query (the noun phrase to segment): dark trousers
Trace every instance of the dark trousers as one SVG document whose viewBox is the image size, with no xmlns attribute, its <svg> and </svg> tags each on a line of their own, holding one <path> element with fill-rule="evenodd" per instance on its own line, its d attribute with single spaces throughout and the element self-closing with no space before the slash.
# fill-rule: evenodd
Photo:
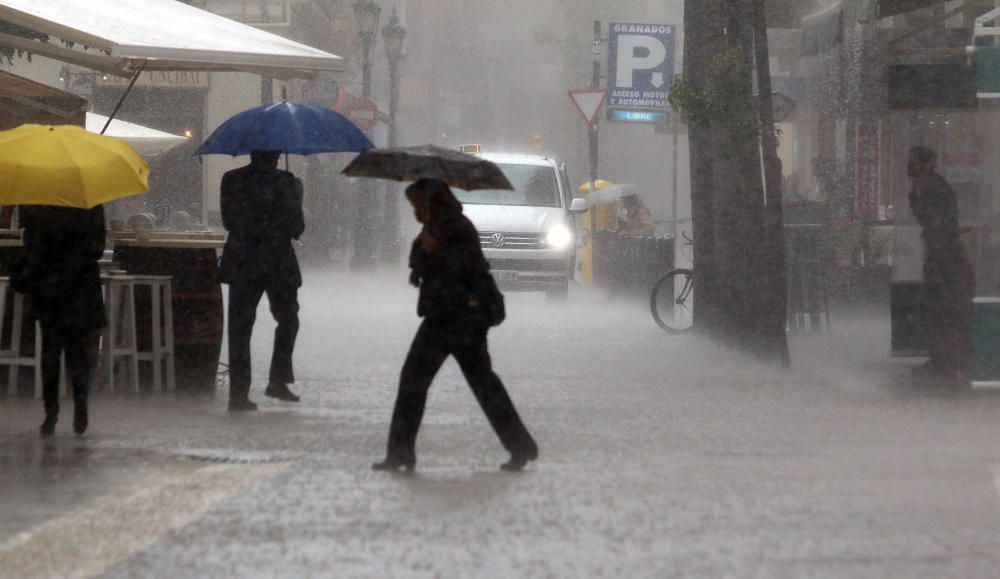
<svg viewBox="0 0 1000 579">
<path fill-rule="evenodd" d="M 454 355 L 477 400 L 504 447 L 512 453 L 521 453 L 536 449 L 536 444 L 521 420 L 500 378 L 493 372 L 487 346 L 487 326 L 466 320 L 443 320 L 425 319 L 416 333 L 403 367 L 389 435 L 388 452 L 389 457 L 407 458 L 414 455 L 416 439 L 424 411 L 428 390 L 433 379 L 448 355 Z"/>
<path fill-rule="evenodd" d="M 958 248 L 948 252 L 928 252 L 924 267 L 926 281 L 923 290 L 923 318 L 928 352 L 931 364 L 945 370 L 965 370 L 969 367 L 972 348 L 972 301 L 974 294 L 974 274 Z"/>
<path fill-rule="evenodd" d="M 251 383 L 251 362 L 250 343 L 258 305 L 263 294 L 267 294 L 271 313 L 277 323 L 275 331 L 269 378 L 269 384 L 289 384 L 295 381 L 292 366 L 292 357 L 299 326 L 297 288 L 285 284 L 248 281 L 229 284 L 228 329 L 230 399 L 242 399 L 248 396 Z"/>
<path fill-rule="evenodd" d="M 59 412 L 60 356 L 64 351 L 69 382 L 71 385 L 75 403 L 86 402 L 89 390 L 89 371 L 90 367 L 87 354 L 89 331 L 84 328 L 69 327 L 61 323 L 47 323 L 43 322 L 41 326 L 42 334 L 42 381 L 44 406 L 47 414 Z"/>
</svg>

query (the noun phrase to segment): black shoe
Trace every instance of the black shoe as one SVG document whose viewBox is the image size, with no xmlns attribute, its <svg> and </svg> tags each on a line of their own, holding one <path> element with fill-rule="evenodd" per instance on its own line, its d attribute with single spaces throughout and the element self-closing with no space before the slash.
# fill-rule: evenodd
<svg viewBox="0 0 1000 579">
<path fill-rule="evenodd" d="M 392 457 L 390 456 L 381 462 L 373 463 L 371 469 L 377 471 L 394 471 L 405 470 L 411 473 L 415 468 L 416 456 L 402 457 Z"/>
<path fill-rule="evenodd" d="M 276 383 L 271 383 L 265 390 L 265 396 L 288 402 L 300 402 L 300 397 L 291 392 L 285 384 Z"/>
<path fill-rule="evenodd" d="M 77 435 L 81 435 L 85 433 L 89 424 L 87 403 L 84 399 L 83 401 L 76 401 L 74 409 L 74 418 L 73 427 L 74 431 Z"/>
<path fill-rule="evenodd" d="M 40 435 L 44 437 L 53 436 L 58 414 L 52 413 L 47 413 L 45 419 L 39 429 Z"/>
<path fill-rule="evenodd" d="M 228 405 L 228 409 L 230 412 L 245 411 L 255 411 L 258 409 L 257 405 L 248 398 L 241 399 L 231 399 Z"/>
<path fill-rule="evenodd" d="M 530 449 L 521 450 L 511 453 L 511 457 L 508 462 L 501 464 L 500 469 L 504 471 L 513 472 L 521 471 L 529 461 L 537 460 L 539 453 L 536 445 L 532 445 Z"/>
</svg>

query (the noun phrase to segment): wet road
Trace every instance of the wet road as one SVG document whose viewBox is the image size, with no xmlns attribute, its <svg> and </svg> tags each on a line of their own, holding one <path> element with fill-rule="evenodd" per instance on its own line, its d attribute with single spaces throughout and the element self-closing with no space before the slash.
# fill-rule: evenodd
<svg viewBox="0 0 1000 579">
<path fill-rule="evenodd" d="M 509 320 L 490 334 L 495 366 L 541 446 L 541 459 L 519 475 L 497 471 L 505 455 L 451 360 L 434 383 L 418 445 L 418 473 L 412 476 L 372 473 L 368 465 L 381 457 L 399 367 L 415 327 L 415 291 L 403 285 L 406 276 L 387 272 L 361 279 L 332 270 L 307 275 L 297 362 L 299 406 L 270 401 L 262 396 L 272 323 L 262 307 L 254 340 L 256 414 L 228 415 L 224 399 L 162 395 L 93 397 L 92 432 L 77 440 L 64 419 L 50 442 L 33 436 L 41 415 L 40 401 L 0 398 L 0 577 L 44 576 L 629 577 L 715 576 L 752 577 L 1000 577 L 1000 394 L 956 391 L 911 382 L 905 362 L 888 359 L 888 321 L 877 312 L 854 317 L 834 312 L 834 333 L 795 339 L 791 372 L 776 372 L 694 339 L 661 333 L 641 306 L 599 304 L 599 297 L 577 290 L 566 307 L 551 307 L 538 295 L 508 295 Z"/>
</svg>

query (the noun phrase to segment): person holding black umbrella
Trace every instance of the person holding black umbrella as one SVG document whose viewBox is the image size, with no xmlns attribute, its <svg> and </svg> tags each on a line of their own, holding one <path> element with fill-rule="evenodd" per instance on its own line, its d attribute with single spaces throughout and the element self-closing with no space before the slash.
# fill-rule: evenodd
<svg viewBox="0 0 1000 579">
<path fill-rule="evenodd" d="M 305 228 L 302 205 L 303 197 L 302 182 L 291 173 L 277 169 L 281 151 L 255 150 L 250 153 L 251 161 L 249 165 L 229 171 L 222 178 L 220 203 L 223 225 L 229 233 L 219 267 L 220 280 L 229 285 L 228 326 L 230 394 L 228 407 L 230 411 L 250 411 L 258 408 L 250 399 L 251 373 L 250 341 L 258 304 L 263 294 L 267 294 L 271 312 L 277 323 L 266 396 L 289 402 L 298 402 L 299 398 L 287 386 L 295 381 L 292 363 L 293 351 L 299 327 L 297 292 L 302 283 L 301 272 L 291 240 L 300 238 Z"/>
<path fill-rule="evenodd" d="M 503 384 L 492 368 L 487 346 L 487 329 L 503 320 L 502 297 L 492 281 L 475 226 L 462 214 L 462 206 L 445 182 L 437 179 L 420 179 L 406 189 L 406 195 L 413 207 L 416 219 L 425 226 L 412 246 L 410 257 L 410 282 L 420 288 L 417 314 L 424 318 L 415 336 L 401 372 L 399 387 L 391 424 L 385 460 L 371 465 L 374 470 L 414 470 L 416 461 L 415 441 L 423 414 L 428 390 L 437 371 L 449 355 L 454 356 L 490 423 L 512 458 L 500 467 L 504 470 L 517 471 L 538 457 L 538 446 L 521 420 Z"/>
</svg>

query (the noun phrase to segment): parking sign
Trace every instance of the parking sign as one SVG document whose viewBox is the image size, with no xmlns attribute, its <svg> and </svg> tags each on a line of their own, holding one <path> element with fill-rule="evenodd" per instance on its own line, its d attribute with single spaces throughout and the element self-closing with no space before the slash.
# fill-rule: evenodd
<svg viewBox="0 0 1000 579">
<path fill-rule="evenodd" d="M 670 107 L 667 99 L 674 73 L 675 53 L 675 27 L 671 25 L 610 22 L 609 27 L 608 74 L 608 107 L 615 109 L 640 110 L 666 110 Z"/>
</svg>

